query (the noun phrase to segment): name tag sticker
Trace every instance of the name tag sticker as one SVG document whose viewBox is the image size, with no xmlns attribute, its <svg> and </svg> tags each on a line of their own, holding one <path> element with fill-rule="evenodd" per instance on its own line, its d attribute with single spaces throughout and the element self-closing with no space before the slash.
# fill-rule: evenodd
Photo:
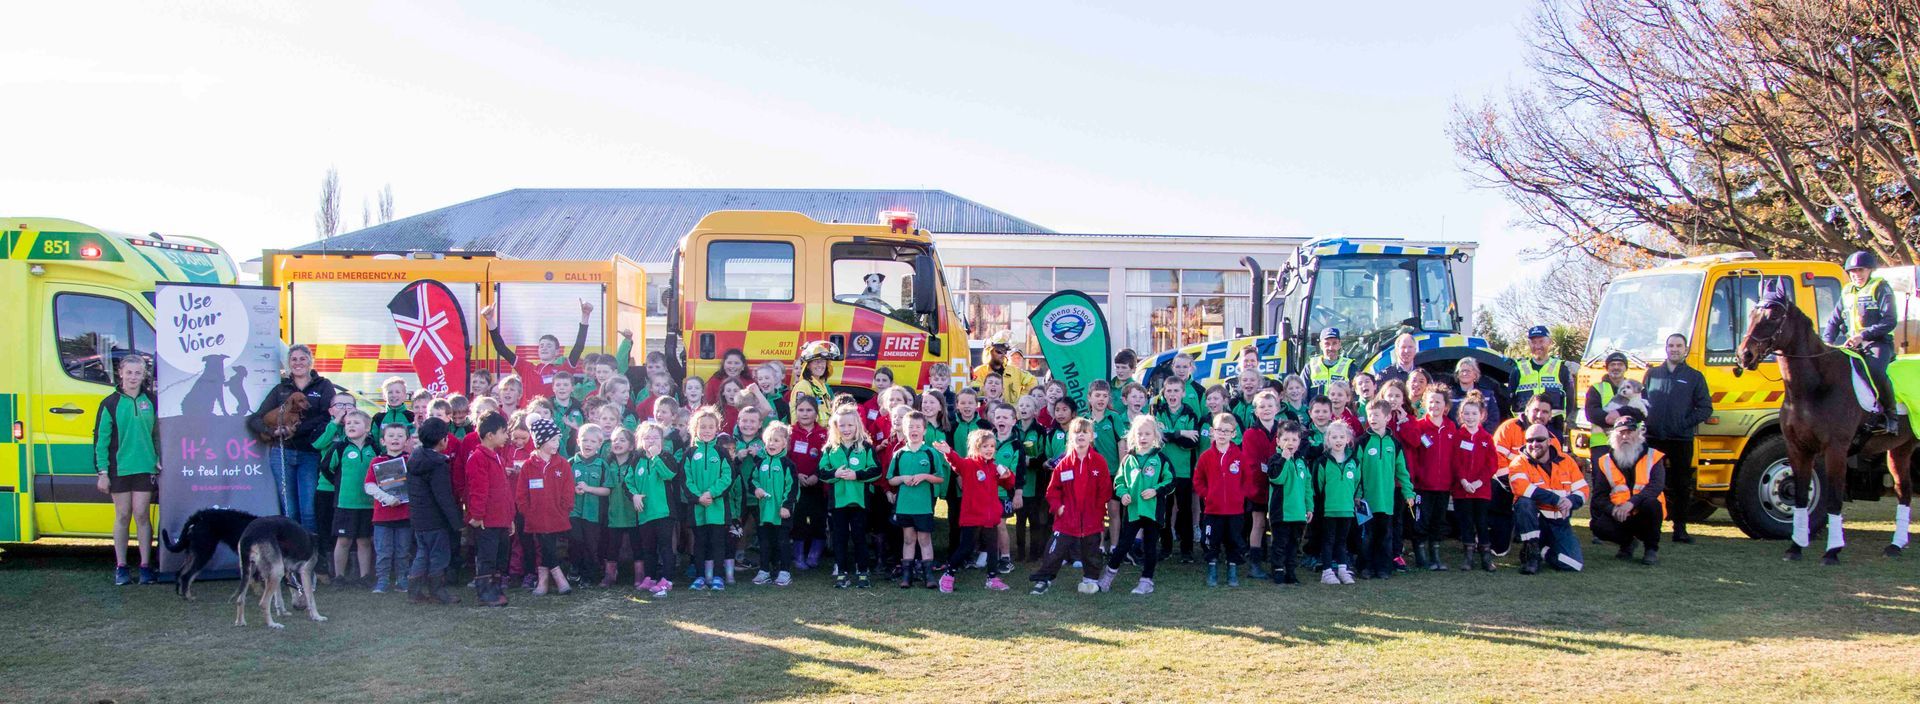
<svg viewBox="0 0 1920 704">
<path fill-rule="evenodd" d="M 1459 446 L 1461 450 L 1471 451 L 1475 449 L 1474 443 L 1471 441 L 1462 441 Z"/>
<path fill-rule="evenodd" d="M 1430 436 L 1422 435 L 1421 440 L 1423 447 L 1431 447 L 1433 443 Z"/>
<path fill-rule="evenodd" d="M 1074 478 L 1074 474 L 1072 470 L 1063 471 L 1060 477 L 1061 481 L 1070 481 Z"/>
<path fill-rule="evenodd" d="M 529 489 L 544 489 L 544 479 L 538 478 L 529 480 Z"/>
<path fill-rule="evenodd" d="M 809 444 L 803 441 L 794 443 L 794 447 L 795 451 L 801 454 L 808 454 L 810 450 Z"/>
</svg>

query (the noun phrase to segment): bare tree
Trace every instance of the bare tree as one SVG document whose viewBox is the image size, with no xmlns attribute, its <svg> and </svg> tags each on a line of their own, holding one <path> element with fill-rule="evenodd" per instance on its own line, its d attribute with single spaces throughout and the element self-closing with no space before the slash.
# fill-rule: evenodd
<svg viewBox="0 0 1920 704">
<path fill-rule="evenodd" d="M 363 197 L 362 208 L 362 229 L 371 227 L 373 220 L 371 207 L 367 199 Z"/>
<path fill-rule="evenodd" d="M 1449 131 L 1470 172 L 1517 204 L 1526 223 L 1547 233 L 1546 254 L 1576 250 L 1620 265 L 1706 250 L 1739 248 L 1771 256 L 1835 258 L 1852 249 L 1872 249 L 1888 262 L 1913 262 L 1920 231 L 1920 100 L 1912 82 L 1920 76 L 1920 9 L 1910 0 L 1544 0 L 1527 32 L 1534 82 L 1496 102 L 1457 106 Z"/>
<path fill-rule="evenodd" d="M 1524 343 L 1526 330 L 1535 325 L 1564 326 L 1581 331 L 1590 330 L 1607 285 L 1623 270 L 1582 253 L 1568 252 L 1548 260 L 1546 270 L 1537 278 L 1515 283 L 1494 297 L 1493 308 L 1501 313 L 1495 320 L 1501 337 L 1517 344 Z"/>
<path fill-rule="evenodd" d="M 378 222 L 383 224 L 394 220 L 394 205 L 392 188 L 390 183 L 384 185 L 378 195 Z"/>
<path fill-rule="evenodd" d="M 340 220 L 340 196 L 337 169 L 330 166 L 323 180 L 319 206 L 315 221 L 318 237 L 322 241 L 328 240 L 339 232 Z"/>
</svg>

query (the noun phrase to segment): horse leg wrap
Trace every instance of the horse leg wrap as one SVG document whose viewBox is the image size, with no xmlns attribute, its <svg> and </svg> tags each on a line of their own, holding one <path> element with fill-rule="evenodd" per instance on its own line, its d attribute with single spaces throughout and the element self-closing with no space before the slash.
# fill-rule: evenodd
<svg viewBox="0 0 1920 704">
<path fill-rule="evenodd" d="M 1842 514 L 1828 514 L 1828 523 L 1827 550 L 1833 550 L 1845 547 Z"/>
<path fill-rule="evenodd" d="M 1804 507 L 1796 507 L 1793 511 L 1793 530 L 1792 539 L 1795 545 L 1806 548 L 1810 543 L 1809 509 Z"/>
<path fill-rule="evenodd" d="M 1911 514 L 1911 505 L 1900 505 L 1896 507 L 1895 527 L 1892 539 L 1892 545 L 1904 549 L 1909 541 L 1909 530 Z"/>
</svg>

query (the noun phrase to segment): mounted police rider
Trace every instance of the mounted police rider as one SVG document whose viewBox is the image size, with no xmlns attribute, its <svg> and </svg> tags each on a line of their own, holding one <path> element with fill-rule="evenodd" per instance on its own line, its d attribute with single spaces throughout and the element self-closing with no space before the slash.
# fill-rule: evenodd
<svg viewBox="0 0 1920 704">
<path fill-rule="evenodd" d="M 1891 409 L 1891 389 L 1885 370 L 1893 355 L 1892 331 L 1899 322 L 1891 286 L 1871 271 L 1879 266 L 1875 256 L 1868 251 L 1856 251 L 1847 258 L 1845 265 L 1848 282 L 1843 289 L 1840 304 L 1826 322 L 1823 336 L 1827 343 L 1841 345 L 1857 351 L 1865 361 L 1875 388 L 1876 410 L 1868 419 L 1868 425 L 1878 432 L 1896 433 L 1898 419 Z"/>
<path fill-rule="evenodd" d="M 1317 395 L 1321 394 L 1326 386 L 1333 381 L 1350 381 L 1353 373 L 1353 358 L 1341 357 L 1342 343 L 1340 329 L 1329 327 L 1321 332 L 1320 343 L 1322 355 L 1306 363 L 1306 372 L 1312 394 Z"/>
</svg>

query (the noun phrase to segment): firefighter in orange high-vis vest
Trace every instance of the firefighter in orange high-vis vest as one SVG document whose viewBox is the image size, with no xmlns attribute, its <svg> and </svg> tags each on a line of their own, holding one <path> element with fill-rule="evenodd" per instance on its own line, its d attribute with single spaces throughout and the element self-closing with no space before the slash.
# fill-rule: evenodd
<svg viewBox="0 0 1920 704">
<path fill-rule="evenodd" d="M 1521 574 L 1530 575 L 1539 572 L 1543 559 L 1559 571 L 1579 571 L 1583 568 L 1581 548 L 1570 524 L 1570 517 L 1588 501 L 1589 485 L 1573 459 L 1553 446 L 1553 435 L 1545 424 L 1535 424 L 1527 427 L 1524 451 L 1509 464 L 1508 477 L 1514 497 L 1513 511 L 1515 528 L 1523 545 Z"/>
<path fill-rule="evenodd" d="M 1632 559 L 1634 542 L 1638 540 L 1646 547 L 1642 563 L 1651 566 L 1657 564 L 1661 526 L 1665 510 L 1664 490 L 1667 471 L 1664 454 L 1647 446 L 1642 422 L 1634 411 L 1617 423 L 1611 432 L 1611 452 L 1596 459 L 1597 470 L 1606 477 L 1611 495 L 1597 503 L 1590 526 L 1595 537 L 1620 545 L 1618 559 Z"/>
</svg>

